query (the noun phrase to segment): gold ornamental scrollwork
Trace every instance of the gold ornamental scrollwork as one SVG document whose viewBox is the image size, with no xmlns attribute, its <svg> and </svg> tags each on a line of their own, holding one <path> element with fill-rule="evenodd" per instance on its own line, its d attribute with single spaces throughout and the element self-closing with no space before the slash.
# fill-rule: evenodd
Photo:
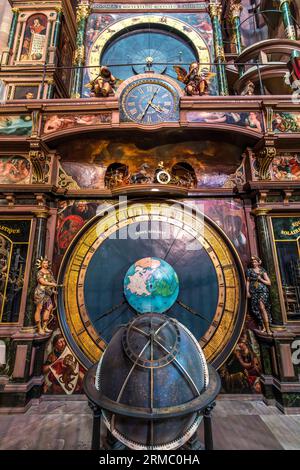
<svg viewBox="0 0 300 470">
<path fill-rule="evenodd" d="M 58 180 L 57 183 L 58 187 L 64 189 L 68 189 L 66 190 L 73 189 L 77 190 L 81 188 L 80 187 L 77 183 L 71 176 L 67 174 L 59 162 Z"/>
<path fill-rule="evenodd" d="M 268 147 L 265 147 L 258 155 L 257 161 L 258 167 L 258 172 L 259 178 L 263 180 L 268 179 L 270 179 L 270 166 L 277 153 L 276 148 L 272 146 Z"/>
<path fill-rule="evenodd" d="M 46 160 L 47 160 L 45 155 L 42 151 L 38 150 L 32 150 L 29 152 L 29 156 L 33 171 L 32 178 L 32 182 L 35 183 L 44 183 L 47 181 L 48 173 L 46 166 Z"/>
</svg>

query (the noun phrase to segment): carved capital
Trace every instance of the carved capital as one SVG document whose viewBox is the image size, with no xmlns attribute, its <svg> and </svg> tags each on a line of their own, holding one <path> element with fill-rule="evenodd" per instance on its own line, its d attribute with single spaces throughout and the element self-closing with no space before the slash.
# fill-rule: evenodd
<svg viewBox="0 0 300 470">
<path fill-rule="evenodd" d="M 210 15 L 212 18 L 217 17 L 219 21 L 221 20 L 222 6 L 220 2 L 218 1 L 211 1 L 209 5 L 209 11 Z"/>
<path fill-rule="evenodd" d="M 281 10 L 281 8 L 284 3 L 288 3 L 289 5 L 291 4 L 291 0 L 280 0 L 276 3 L 279 3 L 279 7 Z"/>
<path fill-rule="evenodd" d="M 20 11 L 19 8 L 14 7 L 14 8 L 11 9 L 12 13 L 17 15 L 17 13 L 18 15 Z"/>
<path fill-rule="evenodd" d="M 36 218 L 44 219 L 48 219 L 49 215 L 49 211 L 46 209 L 42 210 L 38 210 L 34 211 L 34 214 Z"/>
<path fill-rule="evenodd" d="M 87 4 L 81 4 L 77 7 L 76 14 L 76 19 L 77 23 L 80 23 L 82 19 L 87 19 L 90 13 L 90 6 Z"/>
<path fill-rule="evenodd" d="M 235 18 L 239 18 L 243 9 L 243 7 L 241 4 L 241 0 L 235 0 L 231 2 L 229 7 L 230 17 L 231 21 L 234 21 Z"/>
<path fill-rule="evenodd" d="M 255 208 L 251 213 L 256 216 L 267 216 L 268 214 L 271 210 L 270 208 Z"/>
</svg>

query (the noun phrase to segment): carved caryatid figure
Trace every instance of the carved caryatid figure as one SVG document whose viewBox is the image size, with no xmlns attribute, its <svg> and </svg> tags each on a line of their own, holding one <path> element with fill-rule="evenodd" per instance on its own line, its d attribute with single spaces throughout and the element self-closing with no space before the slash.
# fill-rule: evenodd
<svg viewBox="0 0 300 470">
<path fill-rule="evenodd" d="M 37 286 L 34 293 L 34 301 L 36 305 L 35 316 L 35 321 L 39 334 L 44 334 L 52 332 L 50 331 L 47 326 L 49 322 L 51 314 L 55 305 L 54 301 L 54 297 L 56 293 L 56 289 L 58 286 L 54 278 L 50 265 L 49 260 L 45 257 L 46 258 L 41 258 L 38 259 L 36 264 L 38 269 L 37 276 Z"/>
<path fill-rule="evenodd" d="M 271 306 L 269 292 L 269 287 L 271 284 L 270 278 L 265 270 L 261 265 L 261 260 L 256 256 L 251 256 L 250 267 L 246 270 L 247 288 L 247 296 L 250 300 L 251 308 L 252 313 L 256 318 L 263 332 L 272 335 L 270 328 L 271 314 L 270 316 Z"/>
</svg>

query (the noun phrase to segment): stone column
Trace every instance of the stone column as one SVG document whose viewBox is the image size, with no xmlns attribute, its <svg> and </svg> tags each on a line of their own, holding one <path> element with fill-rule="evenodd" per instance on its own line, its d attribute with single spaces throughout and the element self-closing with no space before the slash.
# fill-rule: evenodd
<svg viewBox="0 0 300 470">
<path fill-rule="evenodd" d="M 79 68 L 75 68 L 73 76 L 73 83 L 71 95 L 72 98 L 80 98 L 81 96 L 82 81 L 83 75 L 83 68 L 85 61 L 85 48 L 84 44 L 86 24 L 90 13 L 90 8 L 88 4 L 80 4 L 77 8 L 77 34 L 75 56 L 74 55 L 73 65 Z"/>
<path fill-rule="evenodd" d="M 271 281 L 270 292 L 270 297 L 272 306 L 271 310 L 272 318 L 272 324 L 277 325 L 282 325 L 283 323 L 280 301 L 279 292 L 277 281 L 275 268 L 275 264 L 272 252 L 272 243 L 268 229 L 267 216 L 269 209 L 265 208 L 258 208 L 253 211 L 256 218 L 256 222 L 258 241 L 262 261 L 263 265 L 267 272 Z"/>
<path fill-rule="evenodd" d="M 235 45 L 236 51 L 236 52 L 239 56 L 242 52 L 243 47 L 242 44 L 242 40 L 240 28 L 240 15 L 243 8 L 241 4 L 240 0 L 234 0 L 230 5 L 230 19 L 232 26 L 232 37 Z"/>
<path fill-rule="evenodd" d="M 290 7 L 291 0 L 279 0 L 280 3 L 279 8 L 282 14 L 284 26 L 285 26 L 285 34 L 287 38 L 293 40 L 297 40 L 296 31 L 293 21 L 293 20 Z"/>
<path fill-rule="evenodd" d="M 219 1 L 212 1 L 209 5 L 209 10 L 212 22 L 214 38 L 214 44 L 215 58 L 217 66 L 217 72 L 219 88 L 220 95 L 224 96 L 229 94 L 228 90 L 228 86 L 225 65 L 225 57 L 223 41 L 221 26 L 220 22 L 221 16 L 222 7 Z"/>
<path fill-rule="evenodd" d="M 34 244 L 32 256 L 31 269 L 31 275 L 29 280 L 27 300 L 26 305 L 24 322 L 24 326 L 29 327 L 35 325 L 34 315 L 35 309 L 34 299 L 33 298 L 36 285 L 36 272 L 37 274 L 36 263 L 37 259 L 45 256 L 46 236 L 47 225 L 47 221 L 49 214 L 48 208 L 44 207 L 38 208 L 35 213 L 36 221 Z"/>
</svg>

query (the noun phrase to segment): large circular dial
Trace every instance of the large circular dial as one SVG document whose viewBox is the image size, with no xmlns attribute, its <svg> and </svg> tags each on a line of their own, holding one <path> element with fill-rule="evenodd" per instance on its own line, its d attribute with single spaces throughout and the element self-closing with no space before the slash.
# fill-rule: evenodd
<svg viewBox="0 0 300 470">
<path fill-rule="evenodd" d="M 82 364 L 88 367 L 99 360 L 118 325 L 126 323 L 135 316 L 142 315 L 143 309 L 134 309 L 134 302 L 128 303 L 128 295 L 124 295 L 124 283 L 128 287 L 128 276 L 137 275 L 130 280 L 134 289 L 142 296 L 155 288 L 164 302 L 164 296 L 173 296 L 171 302 L 167 301 L 165 314 L 178 320 L 190 329 L 201 345 L 208 361 L 217 367 L 228 357 L 240 334 L 244 317 L 244 289 L 243 272 L 234 249 L 224 235 L 208 220 L 179 203 L 159 202 L 137 202 L 125 207 L 121 205 L 93 220 L 83 233 L 79 234 L 66 254 L 59 275 L 59 283 L 65 286 L 59 293 L 59 306 L 60 322 L 68 343 Z M 149 266 L 164 270 L 152 275 L 149 271 Z M 173 287 L 167 281 L 173 277 Z M 137 273 L 130 271 L 135 264 Z M 145 284 L 137 277 L 143 275 Z M 180 289 L 175 291 L 177 281 Z"/>
<path fill-rule="evenodd" d="M 87 73 L 89 80 L 95 79 L 99 73 L 99 64 L 109 66 L 114 76 L 125 81 L 134 74 L 140 74 L 150 69 L 156 73 L 164 73 L 176 79 L 176 74 L 173 68 L 174 65 L 180 65 L 187 68 L 191 62 L 197 61 L 208 65 L 211 61 L 210 52 L 207 44 L 197 29 L 174 17 L 151 13 L 146 15 L 128 16 L 109 25 L 97 36 L 90 49 L 87 59 L 89 67 Z"/>
<path fill-rule="evenodd" d="M 189 64 L 197 60 L 198 55 L 195 48 L 186 41 L 172 32 L 150 27 L 140 29 L 137 27 L 133 31 L 127 32 L 111 42 L 105 49 L 100 59 L 100 64 L 107 64 L 114 75 L 123 80 L 128 78 L 134 74 L 140 74 L 150 70 L 156 73 L 162 74 L 165 73 L 175 79 L 177 78 L 173 65 Z"/>
<path fill-rule="evenodd" d="M 143 78 L 134 81 L 126 87 L 121 96 L 121 120 L 137 122 L 141 124 L 152 125 L 162 122 L 170 122 L 178 120 L 178 104 L 179 100 L 177 92 L 170 84 L 162 80 L 155 78 Z"/>
</svg>

